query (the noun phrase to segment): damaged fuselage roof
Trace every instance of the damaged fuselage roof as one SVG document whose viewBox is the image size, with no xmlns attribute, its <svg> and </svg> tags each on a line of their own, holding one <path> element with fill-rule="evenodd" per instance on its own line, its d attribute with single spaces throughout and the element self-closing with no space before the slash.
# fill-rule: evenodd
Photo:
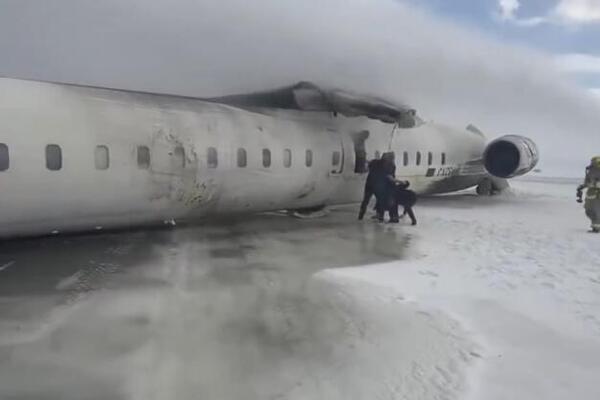
<svg viewBox="0 0 600 400">
<path fill-rule="evenodd" d="M 382 99 L 353 93 L 337 89 L 326 89 L 310 82 L 301 82 L 295 85 L 268 91 L 211 98 L 207 100 L 243 108 L 265 108 L 328 112 L 337 113 L 349 117 L 358 117 L 363 116 L 381 121 L 385 123 L 391 123 L 408 128 L 416 125 L 416 114 L 415 110 L 402 105 L 398 105 Z"/>
</svg>

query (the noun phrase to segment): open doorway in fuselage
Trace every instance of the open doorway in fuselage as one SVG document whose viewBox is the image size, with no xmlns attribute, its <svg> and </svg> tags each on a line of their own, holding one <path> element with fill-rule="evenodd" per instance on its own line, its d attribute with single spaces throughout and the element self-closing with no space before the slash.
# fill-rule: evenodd
<svg viewBox="0 0 600 400">
<path fill-rule="evenodd" d="M 368 172 L 368 164 L 366 146 L 365 142 L 371 133 L 367 130 L 362 130 L 364 131 L 357 132 L 351 135 L 353 142 L 354 147 L 355 159 L 354 172 L 357 174 L 363 174 Z"/>
<path fill-rule="evenodd" d="M 331 175 L 336 175 L 341 176 L 344 170 L 345 159 L 344 148 L 344 139 L 340 133 L 336 130 L 330 129 L 329 134 L 333 144 L 331 155 L 330 164 L 331 167 L 330 172 Z"/>
</svg>

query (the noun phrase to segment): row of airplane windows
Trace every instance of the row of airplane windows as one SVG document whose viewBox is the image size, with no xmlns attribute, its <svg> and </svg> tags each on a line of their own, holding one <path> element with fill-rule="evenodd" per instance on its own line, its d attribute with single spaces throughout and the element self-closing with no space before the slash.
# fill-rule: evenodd
<svg viewBox="0 0 600 400">
<path fill-rule="evenodd" d="M 404 166 L 408 166 L 410 162 L 409 152 L 404 152 L 403 155 L 403 164 Z M 419 167 L 422 163 L 422 153 L 417 151 L 416 155 L 415 164 Z M 433 160 L 434 156 L 432 152 L 428 152 L 427 155 L 427 165 L 429 166 L 433 165 Z M 441 153 L 441 165 L 446 165 L 446 155 L 445 153 Z"/>
<path fill-rule="evenodd" d="M 62 169 L 62 150 L 60 146 L 55 144 L 48 144 L 45 149 L 46 166 L 48 170 L 57 171 Z M 95 147 L 94 157 L 95 168 L 99 170 L 105 170 L 109 168 L 110 163 L 109 148 L 104 145 L 99 145 Z M 137 146 L 137 164 L 140 169 L 149 169 L 151 161 L 150 149 L 146 146 Z M 8 170 L 10 166 L 9 149 L 6 144 L 0 143 L 0 171 L 4 171 Z M 207 150 L 207 164 L 208 168 L 218 168 L 218 154 L 217 149 L 210 146 Z M 184 147 L 179 146 L 175 148 L 173 153 L 174 161 L 180 167 L 184 168 L 186 160 Z M 237 167 L 244 168 L 247 166 L 247 151 L 243 148 L 237 149 Z M 283 154 L 283 166 L 289 169 L 292 165 L 292 149 L 284 149 Z M 266 148 L 262 150 L 262 163 L 263 167 L 267 168 L 271 167 L 271 151 Z M 335 167 L 339 167 L 341 163 L 341 151 L 332 151 L 331 165 Z M 305 152 L 305 166 L 310 168 L 313 164 L 313 151 L 308 148 Z M 403 165 L 408 167 L 409 161 L 409 156 L 408 152 L 403 152 Z M 427 165 L 433 165 L 433 153 L 429 152 L 427 156 Z M 422 159 L 421 152 L 416 152 L 416 165 L 421 165 Z M 446 165 L 446 153 L 441 153 L 441 164 Z M 380 158 L 380 151 L 375 151 L 375 158 Z"/>
</svg>

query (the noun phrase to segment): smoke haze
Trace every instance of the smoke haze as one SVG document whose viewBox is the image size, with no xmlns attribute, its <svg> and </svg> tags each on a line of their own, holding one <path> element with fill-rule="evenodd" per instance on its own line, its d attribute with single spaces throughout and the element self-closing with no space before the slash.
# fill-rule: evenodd
<svg viewBox="0 0 600 400">
<path fill-rule="evenodd" d="M 57 2 L 26 0 L 2 0 L 0 6 L 0 75 L 60 81 L 197 96 L 212 96 L 277 87 L 301 80 L 309 80 L 385 97 L 412 105 L 425 118 L 461 125 L 476 124 L 491 137 L 511 133 L 531 136 L 541 149 L 542 166 L 549 175 L 578 175 L 594 152 L 600 154 L 600 104 L 594 96 L 570 83 L 558 70 L 549 55 L 500 43 L 479 32 L 455 25 L 408 4 L 391 0 L 305 0 L 296 2 L 276 0 L 176 0 L 168 2 L 137 0 L 64 0 Z"/>
</svg>

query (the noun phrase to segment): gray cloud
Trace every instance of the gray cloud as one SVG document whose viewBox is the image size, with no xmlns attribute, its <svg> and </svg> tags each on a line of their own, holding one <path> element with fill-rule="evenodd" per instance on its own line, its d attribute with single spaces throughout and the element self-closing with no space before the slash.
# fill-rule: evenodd
<svg viewBox="0 0 600 400">
<path fill-rule="evenodd" d="M 592 95 L 571 85 L 556 68 L 552 58 L 529 50 L 508 47 L 483 36 L 425 13 L 408 5 L 390 0 L 306 0 L 300 1 L 264 0 L 175 0 L 168 2 L 140 0 L 64 0 L 57 2 L 26 0 L 1 0 L 0 8 L 0 74 L 4 75 L 103 85 L 114 87 L 203 96 L 217 95 L 273 87 L 307 79 L 387 97 L 413 105 L 425 116 L 465 125 L 472 121 L 491 134 L 516 133 L 529 135 L 539 143 L 547 165 L 570 164 L 574 167 L 586 162 L 592 148 L 600 154 L 600 107 Z"/>
</svg>

